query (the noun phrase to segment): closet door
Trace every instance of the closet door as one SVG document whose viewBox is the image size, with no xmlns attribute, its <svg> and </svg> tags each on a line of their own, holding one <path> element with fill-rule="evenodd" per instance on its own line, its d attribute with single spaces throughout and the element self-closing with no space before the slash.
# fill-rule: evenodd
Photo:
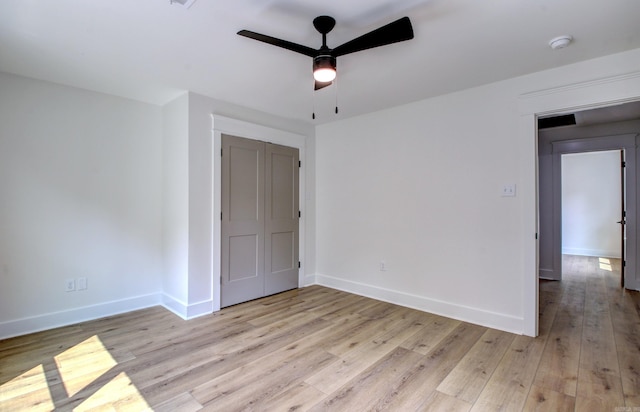
<svg viewBox="0 0 640 412">
<path fill-rule="evenodd" d="M 264 296 L 264 235 L 265 231 L 264 196 L 265 178 L 264 174 L 265 144 L 261 142 L 227 135 L 222 135 L 222 177 L 221 276 L 222 280 L 221 291 L 221 306 L 224 307 Z"/>
<path fill-rule="evenodd" d="M 222 171 L 221 308 L 298 287 L 299 206 L 298 201 L 299 171 L 299 153 L 297 149 L 222 134 Z"/>
<path fill-rule="evenodd" d="M 269 295 L 298 287 L 298 235 L 299 215 L 298 198 L 299 160 L 298 149 L 272 144 L 266 144 L 265 218 L 265 295 Z"/>
</svg>

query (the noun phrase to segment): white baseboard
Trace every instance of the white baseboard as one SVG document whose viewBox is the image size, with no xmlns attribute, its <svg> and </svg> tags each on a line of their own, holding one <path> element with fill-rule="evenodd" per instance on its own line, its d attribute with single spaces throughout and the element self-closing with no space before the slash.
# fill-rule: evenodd
<svg viewBox="0 0 640 412">
<path fill-rule="evenodd" d="M 167 294 L 162 294 L 162 304 L 164 307 L 185 320 L 191 319 L 213 313 L 213 301 L 209 300 L 195 303 L 188 305 L 181 301 Z"/>
<path fill-rule="evenodd" d="M 99 304 L 15 320 L 0 323 L 0 340 L 8 338 L 51 329 L 124 313 L 160 305 L 186 320 L 213 313 L 213 304 L 211 300 L 186 305 L 170 296 L 158 293 Z"/>
<path fill-rule="evenodd" d="M 213 313 L 213 300 L 208 300 L 188 305 L 166 294 L 159 293 L 136 297 L 52 313 L 0 323 L 0 339 L 4 339 L 92 320 L 150 307 L 160 305 L 186 320 Z M 523 319 L 503 314 L 491 312 L 410 294 L 337 278 L 325 275 L 317 274 L 305 276 L 305 286 L 316 284 L 431 313 L 513 333 L 523 334 Z"/>
<path fill-rule="evenodd" d="M 562 247 L 562 254 L 574 255 L 581 256 L 604 257 L 615 258 L 621 258 L 619 250 L 603 250 L 597 249 L 575 248 L 568 248 Z"/>
<path fill-rule="evenodd" d="M 539 268 L 539 279 L 552 280 L 556 280 L 556 275 L 555 271 L 551 269 L 547 269 Z"/>
<path fill-rule="evenodd" d="M 316 284 L 316 275 L 314 274 L 312 275 L 306 275 L 304 278 L 303 284 L 299 286 L 302 287 L 308 286 Z"/>
<path fill-rule="evenodd" d="M 161 304 L 161 294 L 150 294 L 131 298 L 88 306 L 9 321 L 0 323 L 0 339 L 4 339 L 55 328 L 106 317 L 159 305 Z"/>
<path fill-rule="evenodd" d="M 509 315 L 487 311 L 479 309 L 437 300 L 402 292 L 382 288 L 320 274 L 315 275 L 316 284 L 375 299 L 435 314 L 483 326 L 518 334 L 524 334 L 524 319 Z"/>
</svg>

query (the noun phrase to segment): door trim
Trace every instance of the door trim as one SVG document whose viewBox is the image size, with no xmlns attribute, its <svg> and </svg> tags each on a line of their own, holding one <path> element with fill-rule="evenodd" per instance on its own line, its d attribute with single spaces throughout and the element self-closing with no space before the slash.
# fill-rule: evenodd
<svg viewBox="0 0 640 412">
<path fill-rule="evenodd" d="M 307 284 L 305 277 L 306 206 L 306 136 L 270 127 L 252 123 L 212 113 L 212 137 L 213 141 L 212 160 L 212 237 L 213 241 L 212 250 L 211 274 L 212 282 L 213 311 L 219 311 L 221 302 L 220 286 L 221 282 L 221 224 L 220 215 L 222 208 L 221 155 L 222 143 L 222 134 L 227 134 L 253 140 L 257 140 L 297 148 L 302 164 L 299 170 L 299 189 L 298 193 L 301 215 L 299 223 L 299 258 L 302 267 L 298 270 L 298 286 Z"/>
<path fill-rule="evenodd" d="M 540 90 L 523 91 L 518 97 L 518 110 L 520 117 L 518 138 L 519 144 L 520 166 L 519 173 L 520 187 L 519 191 L 522 210 L 521 229 L 521 243 L 523 248 L 522 263 L 523 333 L 530 336 L 538 336 L 539 301 L 538 288 L 538 243 L 537 239 L 538 227 L 538 173 L 537 169 L 538 157 L 537 138 L 538 140 L 537 117 L 541 115 L 562 114 L 571 111 L 602 107 L 640 100 L 640 70 L 629 73 L 588 80 L 582 82 Z"/>
</svg>

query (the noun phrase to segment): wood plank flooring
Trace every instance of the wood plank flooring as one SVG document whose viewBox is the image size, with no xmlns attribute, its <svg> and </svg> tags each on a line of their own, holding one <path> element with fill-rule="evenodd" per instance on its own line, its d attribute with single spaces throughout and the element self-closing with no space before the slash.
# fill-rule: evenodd
<svg viewBox="0 0 640 412">
<path fill-rule="evenodd" d="M 535 339 L 494 330 L 318 286 L 296 290 L 228 308 L 212 315 L 186 321 L 159 307 L 0 341 L 0 411 L 143 410 L 168 411 L 358 411 L 379 410 L 402 411 L 536 411 L 640 411 L 640 294 L 619 289 L 619 260 L 565 256 L 563 282 L 540 282 L 540 336 Z"/>
</svg>

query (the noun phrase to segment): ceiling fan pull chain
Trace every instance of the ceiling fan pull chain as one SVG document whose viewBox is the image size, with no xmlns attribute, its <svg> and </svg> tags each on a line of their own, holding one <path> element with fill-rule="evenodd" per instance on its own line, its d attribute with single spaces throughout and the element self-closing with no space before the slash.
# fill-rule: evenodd
<svg viewBox="0 0 640 412">
<path fill-rule="evenodd" d="M 338 83 L 337 76 L 334 80 L 335 90 L 335 114 L 338 114 Z"/>
<path fill-rule="evenodd" d="M 315 120 L 315 88 L 314 91 L 312 93 L 312 119 Z M 315 79 L 314 81 L 314 88 L 315 86 Z"/>
</svg>

